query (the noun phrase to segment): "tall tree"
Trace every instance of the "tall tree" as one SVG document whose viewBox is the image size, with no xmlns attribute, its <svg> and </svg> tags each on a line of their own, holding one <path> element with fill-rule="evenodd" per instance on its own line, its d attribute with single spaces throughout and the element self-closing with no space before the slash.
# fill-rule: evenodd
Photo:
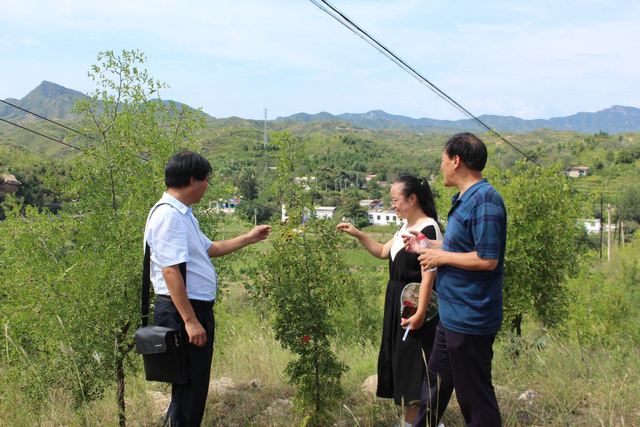
<svg viewBox="0 0 640 427">
<path fill-rule="evenodd" d="M 504 291 L 505 325 L 520 336 L 523 315 L 531 314 L 545 325 L 552 326 L 563 318 L 567 304 L 566 278 L 577 271 L 576 239 L 579 234 L 578 220 L 580 205 L 560 165 L 548 168 L 535 167 L 530 164 L 519 163 L 517 169 L 503 174 L 494 169 L 488 172 L 489 178 L 503 196 L 507 210 L 508 226 L 507 246 L 505 258 Z"/>
<path fill-rule="evenodd" d="M 83 146 L 84 154 L 77 157 L 64 186 L 57 188 L 67 202 L 59 218 L 28 211 L 24 219 L 16 209 L 5 225 L 11 232 L 12 241 L 6 242 L 15 249 L 9 256 L 18 275 L 2 273 L 2 288 L 15 308 L 3 319 L 23 344 L 58 363 L 50 346 L 60 341 L 77 382 L 70 383 L 80 398 L 99 396 L 103 387 L 111 381 L 116 381 L 120 425 L 125 425 L 125 380 L 128 367 L 135 366 L 127 362 L 133 348 L 133 334 L 140 321 L 140 297 L 142 234 L 148 210 L 163 192 L 163 168 L 170 155 L 188 146 L 202 123 L 200 112 L 160 100 L 158 91 L 167 86 L 155 80 L 142 67 L 146 60 L 143 53 L 133 50 L 116 54 L 111 51 L 101 53 L 88 75 L 96 82 L 97 89 L 86 98 L 78 101 L 74 109 L 82 118 L 81 132 L 90 138 L 76 138 L 75 143 Z M 38 317 L 28 319 L 14 309 L 25 304 L 22 293 L 29 294 L 34 286 L 38 287 L 39 298 L 27 298 L 29 309 L 38 313 Z M 33 266 L 33 259 L 41 259 L 42 265 Z M 50 371 L 50 382 L 57 382 Z M 42 324 L 43 328 L 36 327 L 33 322 Z"/>
<path fill-rule="evenodd" d="M 307 414 L 306 425 L 314 426 L 327 425 L 330 410 L 342 393 L 340 379 L 347 367 L 338 360 L 331 348 L 329 339 L 334 333 L 334 316 L 343 303 L 346 287 L 354 285 L 347 268 L 335 248 L 340 237 L 331 221 L 309 218 L 310 199 L 303 186 L 294 182 L 295 171 L 306 162 L 305 146 L 287 133 L 279 134 L 272 143 L 279 147 L 278 178 L 274 184 L 286 207 L 289 219 L 270 241 L 274 247 L 259 258 L 258 266 L 253 275 L 255 285 L 254 296 L 267 301 L 274 313 L 274 329 L 281 344 L 297 357 L 287 364 L 286 371 L 290 382 L 297 387 L 298 408 Z"/>
</svg>

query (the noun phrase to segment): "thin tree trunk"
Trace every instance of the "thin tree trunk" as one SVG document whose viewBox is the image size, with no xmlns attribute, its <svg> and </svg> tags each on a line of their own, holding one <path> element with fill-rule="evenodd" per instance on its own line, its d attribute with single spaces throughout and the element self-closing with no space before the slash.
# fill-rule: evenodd
<svg viewBox="0 0 640 427">
<path fill-rule="evenodd" d="M 519 338 L 522 334 L 521 328 L 522 318 L 522 314 L 517 314 L 512 323 L 512 330 L 516 332 L 516 333 Z"/>
<path fill-rule="evenodd" d="M 119 412 L 119 427 L 126 427 L 125 398 L 124 400 L 125 392 L 125 377 L 124 368 L 123 364 L 124 358 L 119 355 L 116 360 L 116 370 L 118 383 L 117 392 L 117 400 Z M 120 351 L 123 349 L 119 349 Z"/>
</svg>

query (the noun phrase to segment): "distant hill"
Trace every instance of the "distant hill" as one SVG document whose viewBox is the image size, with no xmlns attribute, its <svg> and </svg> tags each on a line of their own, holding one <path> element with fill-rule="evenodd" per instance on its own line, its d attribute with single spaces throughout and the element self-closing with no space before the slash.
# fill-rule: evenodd
<svg viewBox="0 0 640 427">
<path fill-rule="evenodd" d="M 72 120 L 77 119 L 71 111 L 76 99 L 85 98 L 85 94 L 48 81 L 44 81 L 23 98 L 19 100 L 11 98 L 4 99 L 5 101 L 50 119 L 56 120 Z M 8 105 L 0 103 L 0 118 L 11 119 L 18 121 L 38 121 L 41 120 L 32 115 Z M 180 107 L 192 108 L 187 105 L 174 101 Z M 167 105 L 172 101 L 168 100 L 163 100 L 163 104 Z"/>
<path fill-rule="evenodd" d="M 547 119 L 526 120 L 511 116 L 483 115 L 478 117 L 489 126 L 500 132 L 522 133 L 542 129 L 549 129 L 559 131 L 573 131 L 585 133 L 596 133 L 603 131 L 612 134 L 627 132 L 640 132 L 640 109 L 626 106 L 614 106 L 594 113 L 581 112 L 571 116 Z M 390 114 L 380 110 L 375 110 L 362 114 L 347 113 L 336 115 L 325 112 L 314 114 L 300 113 L 285 117 L 278 117 L 272 122 L 276 128 L 286 128 L 294 124 L 303 124 L 317 122 L 340 121 L 354 127 L 370 130 L 400 130 L 416 133 L 447 133 L 463 131 L 479 131 L 479 126 L 473 121 L 468 119 L 456 120 L 439 120 L 427 118 L 416 119 L 404 116 Z M 71 110 L 76 99 L 86 97 L 82 93 L 44 80 L 41 84 L 20 100 L 6 99 L 7 101 L 51 119 L 59 119 L 74 120 Z M 206 125 L 216 127 L 231 125 L 243 127 L 257 128 L 261 122 L 234 117 L 218 119 L 209 116 Z M 32 121 L 37 119 L 30 115 L 7 105 L 0 104 L 0 118 L 13 119 L 21 121 Z"/>
<path fill-rule="evenodd" d="M 9 98 L 6 101 L 50 119 L 74 119 L 71 110 L 76 99 L 85 97 L 84 93 L 69 89 L 51 82 L 44 81 L 20 100 Z M 0 118 L 13 119 L 21 121 L 34 121 L 39 119 L 22 111 L 5 104 L 0 104 Z"/>
<path fill-rule="evenodd" d="M 573 131 L 585 133 L 596 133 L 603 131 L 612 134 L 627 132 L 640 132 L 640 109 L 632 107 L 620 106 L 614 106 L 594 113 L 581 112 L 571 116 L 547 119 L 526 120 L 510 116 L 482 115 L 478 117 L 490 127 L 499 131 L 521 133 L 541 129 L 548 129 L 560 131 Z M 301 113 L 286 117 L 278 117 L 275 121 L 279 123 L 293 122 L 298 123 L 306 123 L 320 121 L 340 120 L 345 121 L 356 127 L 373 130 L 392 129 L 423 133 L 436 133 L 462 131 L 478 131 L 479 127 L 474 121 L 467 119 L 453 121 L 449 120 L 438 120 L 426 118 L 414 119 L 409 117 L 389 114 L 379 109 L 362 114 L 354 114 L 348 113 L 335 115 L 325 112 L 314 114 Z"/>
</svg>

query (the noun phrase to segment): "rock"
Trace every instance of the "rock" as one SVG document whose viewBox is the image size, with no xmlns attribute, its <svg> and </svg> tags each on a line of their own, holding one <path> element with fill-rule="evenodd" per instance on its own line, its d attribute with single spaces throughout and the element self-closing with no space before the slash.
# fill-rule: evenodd
<svg viewBox="0 0 640 427">
<path fill-rule="evenodd" d="M 364 382 L 361 387 L 362 394 L 374 396 L 376 392 L 377 388 L 378 377 L 377 374 L 376 374 L 367 378 Z"/>
<path fill-rule="evenodd" d="M 519 395 L 518 400 L 520 402 L 526 405 L 531 409 L 535 408 L 536 393 L 532 390 L 527 390 Z"/>
<path fill-rule="evenodd" d="M 276 416 L 281 417 L 290 414 L 293 408 L 293 404 L 291 400 L 285 399 L 277 399 L 266 409 L 265 413 L 270 416 Z"/>
<path fill-rule="evenodd" d="M 231 378 L 221 377 L 223 378 L 211 380 L 209 386 L 209 395 L 216 394 L 220 395 L 228 393 L 232 389 L 236 386 L 234 382 Z"/>
<path fill-rule="evenodd" d="M 261 388 L 263 387 L 259 380 L 257 379 L 253 379 L 249 384 L 251 388 Z"/>
</svg>

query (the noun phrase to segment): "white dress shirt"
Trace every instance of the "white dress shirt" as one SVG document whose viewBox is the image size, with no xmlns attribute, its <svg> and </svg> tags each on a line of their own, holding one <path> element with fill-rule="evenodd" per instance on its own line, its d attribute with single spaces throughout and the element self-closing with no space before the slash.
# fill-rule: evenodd
<svg viewBox="0 0 640 427">
<path fill-rule="evenodd" d="M 217 275 L 215 269 L 207 252 L 212 243 L 200 230 L 198 220 L 193 216 L 191 207 L 186 206 L 178 200 L 165 192 L 162 197 L 151 210 L 146 223 L 144 237 L 151 250 L 151 262 L 150 277 L 156 294 L 169 296 L 169 292 L 162 274 L 162 267 L 174 266 L 186 262 L 187 276 L 187 294 L 189 299 L 208 301 L 215 300 L 217 289 Z"/>
</svg>

